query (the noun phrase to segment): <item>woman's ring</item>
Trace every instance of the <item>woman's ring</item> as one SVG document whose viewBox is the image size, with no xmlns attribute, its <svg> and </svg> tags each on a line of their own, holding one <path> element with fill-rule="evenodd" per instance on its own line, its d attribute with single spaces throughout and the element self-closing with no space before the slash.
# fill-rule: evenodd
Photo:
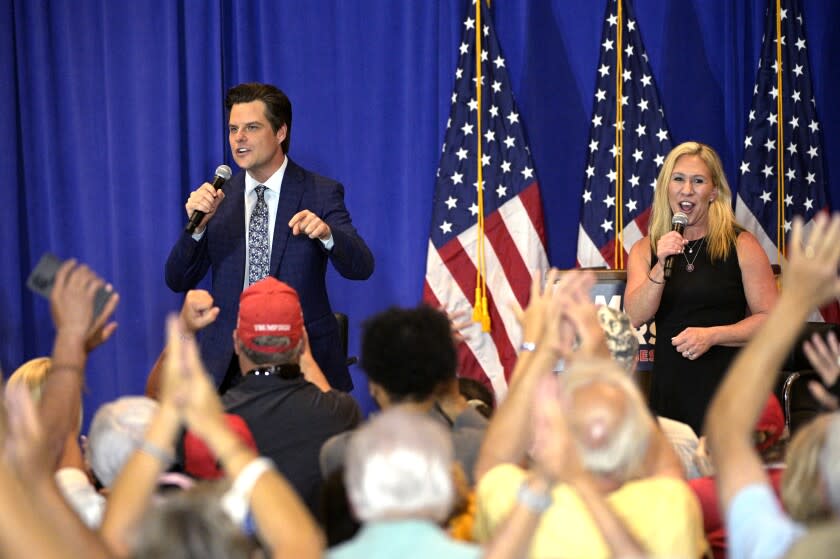
<svg viewBox="0 0 840 559">
<path fill-rule="evenodd" d="M 809 245 L 805 247 L 804 251 L 804 255 L 806 259 L 813 259 L 815 256 L 815 249 L 810 245 Z"/>
</svg>

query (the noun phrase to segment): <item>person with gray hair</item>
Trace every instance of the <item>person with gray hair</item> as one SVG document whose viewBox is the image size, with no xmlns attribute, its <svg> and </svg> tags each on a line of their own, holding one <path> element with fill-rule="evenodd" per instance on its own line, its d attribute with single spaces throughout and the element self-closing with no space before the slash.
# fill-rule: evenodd
<svg viewBox="0 0 840 559">
<path fill-rule="evenodd" d="M 530 549 L 529 557 L 554 557 L 561 549 L 563 557 L 604 557 L 646 553 L 656 556 L 698 557 L 706 551 L 701 513 L 692 491 L 682 478 L 682 470 L 673 451 L 659 433 L 642 397 L 629 375 L 611 357 L 588 293 L 594 281 L 593 274 L 550 271 L 543 287 L 540 277 L 534 278 L 529 305 L 519 316 L 525 342 L 516 365 L 507 397 L 491 420 L 476 468 L 477 488 L 477 511 L 474 534 L 480 542 L 496 536 L 505 516 L 518 502 L 539 500 L 548 514 L 537 530 Z M 536 499 L 522 485 L 541 475 L 538 469 L 519 465 L 545 451 L 543 447 L 555 437 L 568 437 L 580 455 L 581 466 L 568 475 L 544 484 Z M 561 385 L 555 397 L 567 427 L 538 438 L 530 413 L 545 392 L 542 384 L 553 379 Z M 556 361 L 572 357 L 571 365 L 555 380 L 552 369 Z"/>
<path fill-rule="evenodd" d="M 442 426 L 424 415 L 394 408 L 381 414 L 356 431 L 349 441 L 345 465 L 345 483 L 350 504 L 356 516 L 364 525 L 355 538 L 333 549 L 329 554 L 329 558 L 376 557 L 385 552 L 391 557 L 479 557 L 476 547 L 450 540 L 438 525 L 446 519 L 453 505 L 455 494 L 452 475 L 454 455 L 451 438 Z"/>
<path fill-rule="evenodd" d="M 654 429 L 654 424 L 640 393 L 630 379 L 616 368 L 598 360 L 579 362 L 564 380 L 564 394 L 570 404 L 569 410 L 571 431 L 577 440 L 584 466 L 592 473 L 618 485 L 644 476 L 645 460 Z"/>
<path fill-rule="evenodd" d="M 384 411 L 353 433 L 347 448 L 344 479 L 350 504 L 363 527 L 352 539 L 329 549 L 327 559 L 416 559 L 433 557 L 437 559 L 518 559 L 525 555 L 545 508 L 537 499 L 542 484 L 562 478 L 576 461 L 577 452 L 569 443 L 569 437 L 548 437 L 541 453 L 535 456 L 535 466 L 540 472 L 540 476 L 523 484 L 523 490 L 537 500 L 524 499 L 514 505 L 492 540 L 484 547 L 451 539 L 440 527 L 452 509 L 455 493 L 452 464 L 454 457 L 453 442 L 447 430 L 430 416 L 401 407 L 393 407 Z M 552 430 L 558 419 L 550 400 L 543 400 L 534 406 L 534 421 L 544 427 L 538 431 Z"/>
<path fill-rule="evenodd" d="M 120 398 L 102 405 L 97 411 L 90 425 L 84 451 L 85 464 L 87 471 L 73 467 L 63 467 L 56 472 L 55 477 L 63 496 L 89 527 L 97 528 L 101 524 L 106 504 L 105 499 L 90 481 L 88 474 L 92 474 L 103 488 L 109 488 L 137 447 L 158 407 L 156 402 L 149 398 L 137 396 Z"/>
<path fill-rule="evenodd" d="M 836 274 L 840 263 L 840 215 L 829 218 L 824 214 L 816 214 L 806 241 L 802 218 L 794 218 L 787 246 L 787 265 L 784 271 L 784 286 L 778 303 L 761 328 L 739 355 L 727 373 L 709 409 L 706 421 L 706 432 L 713 462 L 717 469 L 721 516 L 725 517 L 731 559 L 758 557 L 771 558 L 782 557 L 807 530 L 804 526 L 794 521 L 779 505 L 752 440 L 753 427 L 785 361 L 811 311 L 840 296 L 840 280 Z M 829 426 L 820 459 L 820 471 L 834 515 L 832 522 L 837 530 L 837 516 L 840 510 L 840 417 L 835 415 Z M 837 556 L 835 547 L 830 556 Z"/>
<path fill-rule="evenodd" d="M 102 405 L 97 411 L 90 425 L 85 452 L 86 459 L 94 475 L 103 487 L 110 487 L 131 455 L 137 448 L 148 426 L 158 407 L 157 401 L 141 396 L 126 396 Z"/>
</svg>

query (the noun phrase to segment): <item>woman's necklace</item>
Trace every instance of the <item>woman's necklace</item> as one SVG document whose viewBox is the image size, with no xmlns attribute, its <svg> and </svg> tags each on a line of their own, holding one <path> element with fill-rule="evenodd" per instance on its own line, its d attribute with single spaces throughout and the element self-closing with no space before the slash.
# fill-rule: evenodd
<svg viewBox="0 0 840 559">
<path fill-rule="evenodd" d="M 694 263 L 696 260 L 705 241 L 705 236 L 700 242 L 697 246 L 697 250 L 690 262 L 684 251 L 683 254 L 687 264 L 685 268 L 687 272 L 693 272 L 695 268 Z M 694 244 L 688 244 L 688 252 L 693 254 L 695 248 Z"/>
</svg>

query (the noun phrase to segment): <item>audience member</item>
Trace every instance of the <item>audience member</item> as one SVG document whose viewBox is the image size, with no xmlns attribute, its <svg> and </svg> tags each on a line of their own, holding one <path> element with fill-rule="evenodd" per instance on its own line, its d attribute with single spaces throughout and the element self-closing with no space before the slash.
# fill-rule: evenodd
<svg viewBox="0 0 840 559">
<path fill-rule="evenodd" d="M 235 351 L 244 377 L 221 397 L 226 411 L 242 417 L 250 429 L 260 453 L 272 459 L 280 472 L 292 485 L 313 513 L 317 513 L 320 488 L 322 483 L 318 459 L 322 444 L 333 436 L 356 427 L 362 415 L 355 400 L 348 394 L 331 388 L 309 352 L 299 299 L 294 289 L 272 277 L 267 277 L 246 289 L 241 295 L 237 327 L 233 334 Z"/>
<path fill-rule="evenodd" d="M 98 482 L 104 487 L 110 487 L 127 461 L 136 449 L 158 408 L 157 402 L 146 397 L 134 396 L 127 396 L 102 405 L 97 411 L 88 430 L 86 456 L 89 465 Z"/>
<path fill-rule="evenodd" d="M 703 514 L 704 530 L 715 559 L 726 559 L 728 546 L 724 521 L 721 516 L 718 495 L 717 480 L 711 458 L 705 450 L 705 436 L 699 445 L 694 458 L 699 470 L 707 472 L 702 476 L 690 479 L 689 484 L 699 500 Z M 780 495 L 780 484 L 786 468 L 782 460 L 786 443 L 781 439 L 785 426 L 783 413 L 779 402 L 771 393 L 756 425 L 753 435 L 754 446 L 760 455 L 770 482 L 776 495 Z"/>
<path fill-rule="evenodd" d="M 456 375 L 457 359 L 448 317 L 441 312 L 426 305 L 413 309 L 389 309 L 367 320 L 363 326 L 361 364 L 368 377 L 369 391 L 382 410 L 397 406 L 428 415 L 448 430 L 454 445 L 456 461 L 462 466 L 470 481 L 477 453 L 488 421 L 467 403 L 466 399 L 460 392 Z M 329 439 L 322 449 L 320 460 L 322 474 L 326 477 L 343 465 L 350 433 L 345 433 Z"/>
<path fill-rule="evenodd" d="M 326 556 L 332 559 L 423 558 L 455 559 L 460 558 L 509 559 L 518 558 L 525 553 L 544 509 L 539 502 L 538 487 L 544 479 L 527 482 L 523 488 L 537 500 L 525 500 L 514 506 L 494 539 L 484 548 L 450 539 L 439 525 L 449 515 L 455 496 L 451 465 L 454 458 L 453 441 L 445 427 L 430 416 L 402 406 L 392 406 L 352 433 L 347 450 L 345 473 L 345 482 L 350 504 L 364 526 L 352 539 L 330 550 Z M 561 439 L 556 438 L 545 445 L 547 451 L 538 457 L 538 463 L 547 480 L 563 474 L 564 466 L 576 452 Z M 534 414 L 546 416 L 543 423 L 551 423 L 550 410 L 539 408 Z"/>
<path fill-rule="evenodd" d="M 160 405 L 138 448 L 122 471 L 113 489 L 102 530 L 103 536 L 120 556 L 134 553 L 140 557 L 215 557 L 250 558 L 250 549 L 242 545 L 235 527 L 241 524 L 249 509 L 255 521 L 259 539 L 272 557 L 320 558 L 323 541 L 316 524 L 291 486 L 275 469 L 272 462 L 249 449 L 229 427 L 214 384 L 201 363 L 195 339 L 180 328 L 178 320 L 173 317 L 168 321 L 168 341 L 160 388 Z M 221 500 L 184 497 L 150 511 L 149 505 L 156 477 L 173 460 L 175 439 L 183 424 L 206 443 L 219 460 L 232 485 Z M 221 515 L 223 509 L 229 517 Z"/>
<path fill-rule="evenodd" d="M 72 557 L 83 557 L 96 559 L 113 557 L 100 538 L 85 525 L 62 497 L 54 479 L 48 439 L 29 391 L 22 383 L 9 387 L 5 394 L 5 406 L 0 403 L 0 443 L 5 448 L 0 464 L 0 500 L 6 508 L 0 534 L 0 557 L 37 557 L 46 559 Z"/>
<path fill-rule="evenodd" d="M 681 478 L 681 466 L 669 445 L 662 441 L 640 393 L 624 371 L 612 361 L 592 358 L 610 355 L 588 293 L 594 280 L 591 274 L 567 273 L 557 282 L 558 273 L 551 270 L 545 283 L 553 288 L 542 289 L 540 278 L 535 278 L 528 307 L 520 316 L 524 338 L 534 350 L 521 353 L 514 372 L 509 393 L 490 422 L 477 467 L 478 514 L 475 533 L 481 542 L 493 535 L 509 510 L 523 496 L 519 488 L 532 474 L 519 466 L 530 444 L 538 455 L 540 445 L 552 437 L 532 438 L 529 419 L 535 395 L 559 358 L 571 364 L 562 375 L 564 411 L 569 423 L 569 433 L 580 450 L 584 473 L 547 486 L 544 503 L 548 510 L 534 537 L 529 556 L 606 557 L 617 552 L 617 542 L 635 541 L 642 551 L 656 555 L 699 557 L 706 549 L 699 508 L 689 488 Z M 602 513 L 614 521 L 604 524 L 604 517 Z"/>
<path fill-rule="evenodd" d="M 89 477 L 90 469 L 83 457 L 79 441 L 79 436 L 83 419 L 83 411 L 81 405 L 77 424 L 68 432 L 55 475 L 55 480 L 63 496 L 89 527 L 97 527 L 101 521 L 104 504 L 104 497 L 100 495 L 90 481 Z M 48 357 L 39 357 L 28 361 L 15 370 L 7 381 L 6 390 L 10 390 L 19 385 L 24 386 L 29 392 L 31 398 L 35 405 L 39 405 L 44 384 L 52 365 L 52 360 Z"/>
<path fill-rule="evenodd" d="M 787 245 L 788 263 L 784 271 L 784 287 L 778 303 L 761 328 L 734 361 L 710 407 L 706 422 L 710 451 L 717 470 L 721 513 L 725 517 L 731 558 L 736 559 L 755 557 L 782 557 L 807 528 L 782 511 L 775 497 L 760 459 L 752 443 L 753 427 L 783 364 L 810 312 L 818 306 L 838 296 L 840 292 L 837 270 L 840 263 L 840 217 L 816 216 L 806 241 L 801 218 L 795 218 Z M 831 508 L 835 514 L 840 510 L 840 470 L 837 466 L 840 449 L 840 417 L 834 415 L 827 428 L 826 442 L 820 454 L 819 472 L 825 484 Z"/>
<path fill-rule="evenodd" d="M 26 362 L 16 369 L 9 377 L 6 384 L 7 387 L 14 386 L 19 383 L 25 385 L 29 391 L 33 402 L 37 404 L 40 400 L 44 382 L 51 367 L 53 361 L 48 357 L 37 357 Z"/>
<path fill-rule="evenodd" d="M 81 410 L 81 393 L 84 382 L 84 370 L 88 353 L 111 336 L 116 328 L 116 323 L 109 322 L 119 298 L 113 293 L 99 315 L 94 317 L 94 296 L 99 289 L 107 287 L 104 281 L 87 267 L 69 259 L 59 267 L 50 297 L 50 306 L 56 332 L 50 367 L 46 374 L 37 411 L 28 389 L 12 386 L 6 394 L 9 413 L 8 423 L 1 421 L 4 428 L 8 425 L 7 435 L 2 472 L 12 471 L 22 492 L 14 498 L 14 483 L 6 477 L 0 484 L 14 509 L 5 514 L 4 528 L 11 528 L 10 537 L 25 547 L 26 551 L 7 551 L 0 554 L 4 556 L 71 557 L 110 557 L 111 553 L 100 538 L 86 526 L 61 494 L 53 474 L 57 466 L 67 458 L 69 448 L 75 448 L 75 463 L 81 468 L 81 456 L 75 439 L 78 429 Z"/>
<path fill-rule="evenodd" d="M 832 514 L 825 490 L 825 482 L 820 472 L 820 455 L 824 447 L 827 430 L 833 416 L 829 414 L 823 414 L 802 427 L 794 436 L 787 448 L 785 463 L 786 467 L 782 473 L 780 487 L 781 499 L 785 510 L 795 522 L 808 526 L 815 525 L 831 519 Z"/>
</svg>

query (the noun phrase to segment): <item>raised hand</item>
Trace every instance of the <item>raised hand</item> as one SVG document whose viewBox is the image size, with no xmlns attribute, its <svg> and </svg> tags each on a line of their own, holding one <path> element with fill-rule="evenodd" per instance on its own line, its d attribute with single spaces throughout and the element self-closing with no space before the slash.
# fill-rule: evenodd
<svg viewBox="0 0 840 559">
<path fill-rule="evenodd" d="M 208 376 L 199 355 L 198 347 L 194 337 L 183 331 L 180 320 L 171 315 L 167 321 L 167 347 L 160 393 L 161 403 L 171 402 L 179 412 L 190 428 L 196 431 L 200 437 L 204 427 L 211 423 L 223 423 L 223 408 L 214 385 Z"/>
<path fill-rule="evenodd" d="M 605 344 L 605 336 L 597 316 L 597 309 L 589 294 L 595 282 L 594 273 L 587 271 L 572 271 L 566 273 L 560 281 L 555 285 L 555 297 L 560 299 L 552 312 L 561 317 L 560 330 L 554 335 L 562 346 L 563 355 L 568 357 L 574 352 L 590 356 L 597 355 L 609 357 L 608 349 Z"/>
<path fill-rule="evenodd" d="M 204 328 L 216 320 L 220 311 L 219 307 L 214 306 L 214 300 L 211 294 L 205 290 L 190 290 L 186 294 L 180 315 L 180 319 L 184 328 L 188 333 L 193 334 Z"/>
<path fill-rule="evenodd" d="M 560 276 L 559 270 L 552 269 L 546 274 L 544 288 L 540 271 L 533 272 L 530 296 L 528 304 L 524 310 L 520 308 L 514 303 L 513 311 L 523 331 L 523 341 L 534 343 L 542 339 L 545 333 L 548 313 L 546 312 L 555 291 L 554 286 Z"/>
<path fill-rule="evenodd" d="M 813 335 L 810 341 L 805 341 L 803 345 L 803 351 L 811 364 L 822 380 L 824 384 L 814 381 L 808 383 L 809 391 L 821 405 L 829 410 L 837 410 L 840 406 L 837 397 L 831 394 L 825 387 L 832 387 L 840 377 L 840 345 L 834 332 L 830 332 L 824 341 L 817 333 Z"/>
<path fill-rule="evenodd" d="M 94 329 L 102 328 L 100 323 L 107 322 L 109 306 L 112 313 L 116 305 L 112 297 L 99 319 L 94 324 L 94 301 L 97 291 L 107 284 L 87 266 L 83 264 L 78 264 L 75 259 L 69 259 L 63 263 L 57 271 L 53 288 L 50 297 L 51 313 L 57 331 L 71 332 L 80 336 L 86 340 L 93 334 Z"/>
<path fill-rule="evenodd" d="M 814 308 L 840 295 L 840 280 L 837 276 L 838 263 L 840 263 L 840 216 L 834 215 L 830 218 L 823 214 L 818 214 L 813 221 L 813 225 L 806 242 L 804 238 L 804 226 L 801 217 L 794 218 L 790 239 L 787 244 L 788 252 L 788 262 L 783 271 L 783 284 L 790 285 L 807 308 Z"/>
</svg>

